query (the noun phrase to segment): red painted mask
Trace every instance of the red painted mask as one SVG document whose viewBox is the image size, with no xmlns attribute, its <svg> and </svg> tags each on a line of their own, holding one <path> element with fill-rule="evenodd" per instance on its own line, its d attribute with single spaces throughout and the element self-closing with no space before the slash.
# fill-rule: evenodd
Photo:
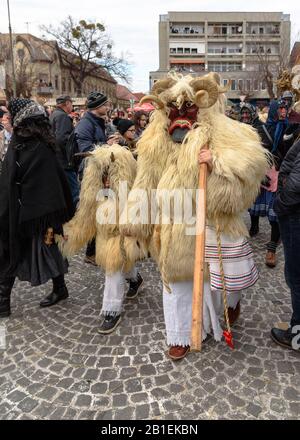
<svg viewBox="0 0 300 440">
<path fill-rule="evenodd" d="M 170 108 L 169 119 L 170 119 L 169 132 L 175 142 L 181 142 L 188 131 L 190 130 L 197 119 L 197 114 L 199 109 L 196 104 L 189 101 L 184 101 L 183 106 L 179 109 L 175 104 L 171 103 L 167 106 Z"/>
</svg>

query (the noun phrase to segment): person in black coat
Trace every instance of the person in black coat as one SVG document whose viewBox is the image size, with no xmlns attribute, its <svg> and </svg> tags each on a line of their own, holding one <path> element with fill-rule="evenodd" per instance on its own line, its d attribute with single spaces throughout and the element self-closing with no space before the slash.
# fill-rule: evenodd
<svg viewBox="0 0 300 440">
<path fill-rule="evenodd" d="M 54 233 L 63 234 L 62 225 L 73 217 L 74 209 L 70 190 L 65 174 L 59 163 L 55 154 L 55 143 L 48 117 L 43 107 L 28 99 L 12 99 L 8 106 L 13 126 L 13 134 L 3 164 L 3 170 L 0 177 L 0 317 L 10 316 L 10 298 L 13 285 L 16 277 L 23 281 L 27 281 L 36 286 L 46 283 L 51 278 L 53 282 L 53 291 L 39 304 L 43 307 L 50 306 L 67 297 L 68 292 L 64 279 L 64 275 L 67 271 L 67 262 L 62 256 L 54 239 Z"/>
<path fill-rule="evenodd" d="M 278 344 L 285 347 L 300 351 L 300 266 L 299 262 L 300 248 L 300 141 L 299 137 L 287 154 L 281 165 L 278 182 L 278 190 L 274 205 L 274 209 L 278 217 L 285 258 L 285 276 L 287 284 L 291 290 L 292 310 L 292 315 L 289 327 L 287 330 L 276 328 L 271 329 L 271 338 Z"/>
<path fill-rule="evenodd" d="M 50 117 L 50 121 L 56 142 L 56 154 L 59 161 L 66 174 L 70 187 L 74 205 L 76 206 L 79 200 L 79 184 L 77 178 L 77 171 L 73 166 L 69 164 L 66 148 L 71 135 L 74 129 L 72 120 L 69 114 L 73 111 L 73 106 L 71 96 L 59 96 L 56 100 L 57 107 L 56 108 Z"/>
<path fill-rule="evenodd" d="M 80 153 L 86 153 L 94 150 L 95 145 L 108 144 L 118 143 L 119 136 L 114 134 L 107 140 L 106 131 L 105 118 L 110 107 L 107 96 L 99 92 L 91 92 L 87 98 L 87 108 L 88 110 L 78 124 L 75 129 L 76 136 L 78 147 Z M 96 266 L 95 259 L 95 240 L 92 240 L 88 245 L 86 251 L 85 262 Z M 79 173 L 80 179 L 82 179 L 84 166 L 84 161 L 82 161 L 79 168 Z"/>
</svg>

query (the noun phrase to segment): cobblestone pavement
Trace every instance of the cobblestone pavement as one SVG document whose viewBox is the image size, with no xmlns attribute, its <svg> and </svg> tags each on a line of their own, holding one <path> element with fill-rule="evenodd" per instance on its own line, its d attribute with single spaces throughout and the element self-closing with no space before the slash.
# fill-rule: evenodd
<svg viewBox="0 0 300 440">
<path fill-rule="evenodd" d="M 224 343 L 216 343 L 212 339 L 205 343 L 201 353 L 194 353 L 178 363 L 173 363 L 165 357 L 166 346 L 163 316 L 160 278 L 155 264 L 150 260 L 140 263 L 140 270 L 145 280 L 144 288 L 137 299 L 127 303 L 125 316 L 116 332 L 108 337 L 97 334 L 104 277 L 99 269 L 83 263 L 81 254 L 71 260 L 68 284 L 70 295 L 69 299 L 49 309 L 39 309 L 39 302 L 51 288 L 50 284 L 39 288 L 31 288 L 25 283 L 17 282 L 13 294 L 11 318 L 0 321 L 6 328 L 7 349 L 0 351 L 0 419 L 252 419 L 299 419 L 300 409 L 300 358 L 297 353 L 277 347 L 269 338 L 270 326 L 279 321 L 288 321 L 290 316 L 290 296 L 283 277 L 283 256 L 281 247 L 278 254 L 280 263 L 276 269 L 269 269 L 264 266 L 265 243 L 268 239 L 268 224 L 264 220 L 262 230 L 253 243 L 257 263 L 261 272 L 260 281 L 243 296 L 242 315 L 234 330 L 235 350 L 231 351 Z"/>
</svg>

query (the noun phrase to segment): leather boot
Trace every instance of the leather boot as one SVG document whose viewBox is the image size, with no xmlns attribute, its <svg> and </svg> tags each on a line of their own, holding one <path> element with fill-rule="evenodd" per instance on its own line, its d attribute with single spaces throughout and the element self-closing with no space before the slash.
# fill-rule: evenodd
<svg viewBox="0 0 300 440">
<path fill-rule="evenodd" d="M 171 360 L 176 361 L 182 359 L 188 354 L 190 350 L 190 346 L 182 346 L 176 345 L 178 346 L 171 346 L 168 351 L 168 356 Z"/>
<path fill-rule="evenodd" d="M 0 279 L 0 318 L 2 318 L 10 316 L 11 312 L 10 305 L 10 298 L 12 289 L 14 282 L 15 278 L 3 278 L 5 279 Z"/>
<path fill-rule="evenodd" d="M 276 266 L 276 255 L 275 253 L 271 251 L 267 251 L 266 257 L 265 259 L 265 263 L 268 267 L 273 268 Z"/>
<path fill-rule="evenodd" d="M 53 291 L 45 298 L 40 302 L 40 307 L 49 307 L 68 297 L 69 296 L 68 291 L 66 285 L 63 286 L 58 288 L 53 288 Z"/>
<path fill-rule="evenodd" d="M 240 315 L 240 300 L 237 304 L 236 308 L 234 309 L 230 307 L 228 307 L 228 315 L 230 326 L 234 325 L 234 324 L 238 319 Z M 225 315 L 224 313 L 224 317 L 225 319 Z"/>
</svg>

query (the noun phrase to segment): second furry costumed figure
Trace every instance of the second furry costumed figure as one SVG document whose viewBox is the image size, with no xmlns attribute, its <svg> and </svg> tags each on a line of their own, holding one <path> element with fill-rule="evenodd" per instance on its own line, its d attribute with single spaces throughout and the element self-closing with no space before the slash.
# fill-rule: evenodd
<svg viewBox="0 0 300 440">
<path fill-rule="evenodd" d="M 94 238 L 96 239 L 96 262 L 105 272 L 105 284 L 103 301 L 101 313 L 104 318 L 98 330 L 100 334 L 110 334 L 120 322 L 125 294 L 125 281 L 129 281 L 129 288 L 127 295 L 130 299 L 134 298 L 142 284 L 143 280 L 135 265 L 137 261 L 147 256 L 147 247 L 145 241 L 129 237 L 121 237 L 119 230 L 119 184 L 125 181 L 129 191 L 131 189 L 136 175 L 136 161 L 130 151 L 118 145 L 101 145 L 94 150 L 87 159 L 81 187 L 80 200 L 74 218 L 64 226 L 64 234 L 67 239 L 66 241 L 60 241 L 61 248 L 64 255 L 69 256 L 76 254 L 82 247 Z"/>
</svg>

